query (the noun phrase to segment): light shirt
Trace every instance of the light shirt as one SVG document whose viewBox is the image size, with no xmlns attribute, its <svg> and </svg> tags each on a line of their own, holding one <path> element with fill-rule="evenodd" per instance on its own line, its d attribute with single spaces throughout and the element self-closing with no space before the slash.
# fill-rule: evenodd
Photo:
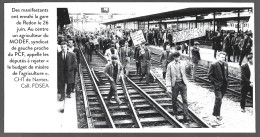
<svg viewBox="0 0 260 137">
<path fill-rule="evenodd" d="M 66 56 L 67 52 L 62 52 L 62 56 L 63 60 L 66 60 Z"/>
<path fill-rule="evenodd" d="M 179 82 L 183 80 L 182 78 L 181 69 L 180 62 L 178 61 L 179 62 L 174 61 L 175 65 L 176 75 L 175 74 L 176 80 L 176 82 Z"/>
<path fill-rule="evenodd" d="M 61 52 L 62 51 L 61 46 L 62 45 L 57 44 L 57 52 Z"/>
</svg>

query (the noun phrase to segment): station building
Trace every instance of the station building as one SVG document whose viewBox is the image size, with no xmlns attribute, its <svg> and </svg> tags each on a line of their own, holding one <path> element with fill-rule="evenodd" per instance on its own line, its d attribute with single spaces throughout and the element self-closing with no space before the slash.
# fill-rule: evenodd
<svg viewBox="0 0 260 137">
<path fill-rule="evenodd" d="M 236 32 L 241 31 L 246 31 L 252 29 L 253 24 L 249 23 L 250 21 L 250 17 L 253 16 L 253 11 L 252 7 L 241 7 L 219 8 L 201 8 L 188 8 L 170 11 L 154 14 L 123 19 L 104 22 L 102 24 L 106 25 L 106 28 L 115 29 L 115 28 L 140 30 L 147 29 L 171 29 L 175 31 L 179 31 L 188 29 L 197 28 L 204 28 L 204 30 L 213 31 L 227 30 Z"/>
</svg>

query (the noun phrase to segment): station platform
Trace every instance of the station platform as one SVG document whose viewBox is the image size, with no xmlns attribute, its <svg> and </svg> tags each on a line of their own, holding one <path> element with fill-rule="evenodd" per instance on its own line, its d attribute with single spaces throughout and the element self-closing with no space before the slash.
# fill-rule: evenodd
<svg viewBox="0 0 260 137">
<path fill-rule="evenodd" d="M 208 68 L 212 62 L 218 61 L 214 58 L 214 50 L 207 48 L 200 48 L 200 53 L 201 59 L 199 63 L 201 65 Z M 229 74 L 234 77 L 239 78 L 241 77 L 241 72 L 239 64 L 239 62 L 227 62 L 229 67 Z M 153 52 L 159 54 L 161 54 L 163 50 L 163 48 L 161 45 L 160 47 L 152 45 L 148 48 Z M 181 50 L 179 51 L 182 55 L 182 57 L 186 59 L 189 59 L 189 50 L 187 55 L 184 50 L 184 53 L 181 53 L 182 52 Z M 244 58 L 242 64 L 247 62 L 246 59 L 247 58 Z M 175 49 L 171 49 L 172 52 L 176 50 Z M 233 60 L 233 58 L 231 55 L 231 60 Z M 191 58 L 191 53 L 190 56 Z"/>
<path fill-rule="evenodd" d="M 67 131 L 72 131 L 77 130 L 77 121 L 76 104 L 76 93 L 71 93 L 71 98 L 69 98 L 65 97 L 64 101 L 59 101 L 60 97 L 60 94 L 58 94 L 57 99 L 57 108 L 59 119 L 59 124 L 62 129 L 62 130 Z"/>
</svg>

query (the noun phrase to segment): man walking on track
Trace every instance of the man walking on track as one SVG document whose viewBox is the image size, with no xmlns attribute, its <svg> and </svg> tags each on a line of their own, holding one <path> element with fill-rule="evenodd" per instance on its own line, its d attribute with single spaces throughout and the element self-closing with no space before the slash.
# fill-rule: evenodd
<svg viewBox="0 0 260 137">
<path fill-rule="evenodd" d="M 208 73 L 208 77 L 209 79 L 212 83 L 214 87 L 215 99 L 215 103 L 213 111 L 213 117 L 214 115 L 217 119 L 218 120 L 222 120 L 222 117 L 220 116 L 220 112 L 222 101 L 222 99 L 227 89 L 228 85 L 228 65 L 225 61 L 226 53 L 224 52 L 218 52 L 217 57 L 218 61 L 210 65 L 210 67 Z"/>
<path fill-rule="evenodd" d="M 121 101 L 120 100 L 118 96 L 117 87 L 116 83 L 121 79 L 122 75 L 122 68 L 121 64 L 117 61 L 118 57 L 116 55 L 112 55 L 112 58 L 111 56 L 112 61 L 107 63 L 104 70 L 104 73 L 108 79 L 110 83 L 110 89 L 107 99 L 108 102 L 113 103 L 111 100 L 111 97 L 114 96 L 116 101 L 117 101 L 119 105 L 123 102 Z"/>
<path fill-rule="evenodd" d="M 172 92 L 172 96 L 173 114 L 176 116 L 178 114 L 177 105 L 177 98 L 179 94 L 180 93 L 182 97 L 183 105 L 183 113 L 184 111 L 183 119 L 184 121 L 188 121 L 190 119 L 188 115 L 188 111 L 187 94 L 187 83 L 188 83 L 186 74 L 185 69 L 185 63 L 180 61 L 180 53 L 177 51 L 176 50 L 173 54 L 174 61 L 168 64 L 166 76 L 166 86 L 168 90 Z"/>
</svg>

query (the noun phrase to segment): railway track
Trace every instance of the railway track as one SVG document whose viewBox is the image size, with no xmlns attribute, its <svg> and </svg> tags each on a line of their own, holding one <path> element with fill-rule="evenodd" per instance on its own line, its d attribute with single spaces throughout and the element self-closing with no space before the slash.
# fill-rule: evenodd
<svg viewBox="0 0 260 137">
<path fill-rule="evenodd" d="M 111 108 L 110 113 L 114 122 L 118 124 L 117 128 L 141 128 L 156 127 L 160 127 L 183 128 L 183 125 L 180 123 L 172 116 L 163 109 L 157 109 L 161 107 L 153 102 L 156 102 L 152 100 L 147 100 L 148 97 L 143 95 L 135 89 L 129 84 L 122 79 L 121 83 L 117 85 L 118 93 L 119 98 L 123 103 L 119 105 L 115 103 L 107 103 L 106 105 Z M 89 66 L 93 66 L 94 73 L 96 76 L 100 84 L 99 88 L 104 99 L 106 100 L 109 91 L 110 85 L 108 80 L 103 73 L 104 66 L 100 67 L 100 64 L 106 64 L 106 62 L 102 56 L 103 55 L 93 55 L 95 59 L 95 62 L 91 62 Z"/>
<path fill-rule="evenodd" d="M 126 91 L 128 97 L 127 98 L 131 107 L 132 104 L 136 113 L 141 125 L 140 127 L 146 128 L 147 127 L 165 127 L 172 128 L 176 127 L 189 128 L 206 128 L 211 127 L 208 125 L 196 115 L 189 110 L 189 115 L 192 119 L 189 121 L 184 121 L 182 115 L 182 103 L 178 100 L 178 110 L 180 111 L 180 115 L 173 117 L 172 114 L 172 108 L 171 97 L 161 85 L 160 87 L 159 80 L 155 83 L 150 84 L 152 85 L 147 85 L 143 83 L 138 81 L 140 76 L 132 74 L 136 71 L 130 70 L 131 77 L 125 76 L 126 82 L 123 81 L 121 82 L 126 84 L 121 86 L 127 89 L 121 88 Z M 95 63 L 92 65 L 98 68 L 95 68 L 97 76 L 99 80 L 102 84 L 106 83 L 106 79 L 98 69 L 100 68 L 96 64 L 96 57 Z M 118 92 L 120 99 L 124 98 L 120 93 L 122 92 L 120 86 Z M 98 64 L 103 63 L 98 61 Z M 108 89 L 107 90 L 108 93 Z"/>
<path fill-rule="evenodd" d="M 197 71 L 196 83 L 205 88 L 209 88 L 209 89 L 213 90 L 213 87 L 211 83 L 208 79 L 207 72 L 208 74 L 208 68 L 204 67 L 200 65 L 199 64 Z M 229 85 L 227 90 L 228 94 L 226 95 L 230 96 L 233 96 L 237 98 L 240 98 L 241 94 L 240 89 L 240 79 L 230 76 L 228 77 L 229 81 Z M 153 65 L 157 65 L 157 66 L 161 64 L 159 61 L 160 55 L 159 55 L 155 53 L 151 53 L 152 57 Z M 249 104 L 249 106 L 253 106 L 251 105 L 253 101 L 251 96 L 248 95 L 246 99 L 246 100 Z M 191 81 L 191 74 L 188 74 L 188 77 Z"/>
</svg>

